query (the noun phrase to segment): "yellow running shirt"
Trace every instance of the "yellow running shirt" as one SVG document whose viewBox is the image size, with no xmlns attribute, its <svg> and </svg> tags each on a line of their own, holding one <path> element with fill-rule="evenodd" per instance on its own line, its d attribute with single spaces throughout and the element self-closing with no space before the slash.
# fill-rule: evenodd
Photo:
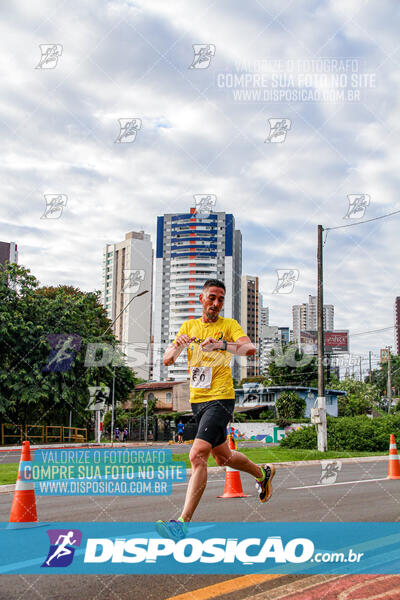
<svg viewBox="0 0 400 600">
<path fill-rule="evenodd" d="M 187 353 L 190 376 L 190 401 L 196 403 L 220 399 L 234 399 L 235 397 L 230 365 L 233 355 L 227 351 L 218 350 L 211 352 L 205 352 L 200 349 L 200 343 L 209 337 L 219 340 L 225 340 L 229 342 L 235 342 L 240 338 L 246 336 L 241 326 L 235 319 L 219 317 L 216 322 L 204 323 L 201 318 L 184 321 L 176 337 L 184 334 L 196 338 L 187 349 Z"/>
</svg>

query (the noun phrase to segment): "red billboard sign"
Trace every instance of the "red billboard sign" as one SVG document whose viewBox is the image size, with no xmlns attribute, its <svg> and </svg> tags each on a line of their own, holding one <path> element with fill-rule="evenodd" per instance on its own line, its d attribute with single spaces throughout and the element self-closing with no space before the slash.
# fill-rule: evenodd
<svg viewBox="0 0 400 600">
<path fill-rule="evenodd" d="M 324 334 L 324 340 L 325 348 L 326 352 L 349 352 L 348 331 L 326 331 Z"/>
<path fill-rule="evenodd" d="M 337 330 L 332 331 L 324 331 L 324 345 L 325 354 L 330 353 L 349 352 L 349 336 L 347 330 Z M 308 354 L 317 354 L 318 349 L 317 342 L 318 337 L 317 332 L 308 330 L 308 331 L 300 331 L 300 340 L 304 352 Z"/>
</svg>

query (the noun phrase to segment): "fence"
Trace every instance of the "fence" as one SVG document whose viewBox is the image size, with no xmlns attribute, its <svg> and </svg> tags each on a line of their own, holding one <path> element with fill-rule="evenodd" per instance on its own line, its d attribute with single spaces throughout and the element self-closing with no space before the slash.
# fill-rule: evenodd
<svg viewBox="0 0 400 600">
<path fill-rule="evenodd" d="M 87 429 L 85 428 L 58 426 L 28 425 L 19 425 L 4 423 L 1 426 L 1 444 L 4 445 L 8 443 L 21 443 L 25 440 L 29 440 L 32 443 L 36 443 L 40 444 L 47 443 L 56 443 L 87 442 Z"/>
</svg>

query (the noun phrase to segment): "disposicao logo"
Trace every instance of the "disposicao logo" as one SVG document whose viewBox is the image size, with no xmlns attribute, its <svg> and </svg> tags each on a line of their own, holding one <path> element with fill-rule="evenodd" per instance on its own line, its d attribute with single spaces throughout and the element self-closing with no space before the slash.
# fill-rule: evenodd
<svg viewBox="0 0 400 600">
<path fill-rule="evenodd" d="M 272 559 L 278 564 L 287 563 L 304 563 L 311 559 L 314 553 L 314 543 L 308 538 L 296 538 L 289 541 L 284 545 L 280 536 L 271 536 L 263 540 L 259 538 L 249 538 L 241 540 L 226 538 L 211 538 L 204 541 L 193 538 L 187 538 L 176 542 L 169 539 L 129 538 L 118 538 L 114 540 L 103 538 L 88 538 L 84 558 L 84 563 L 105 563 L 109 561 L 113 563 L 156 563 L 159 557 L 172 557 L 176 562 L 186 564 L 199 562 L 208 564 L 241 562 L 248 565 L 265 563 L 268 559 Z"/>
<path fill-rule="evenodd" d="M 74 555 L 75 548 L 80 546 L 82 538 L 82 531 L 75 529 L 54 529 L 52 530 L 47 530 L 50 542 L 50 546 L 46 561 L 40 566 L 45 567 L 67 567 L 72 563 Z"/>
</svg>

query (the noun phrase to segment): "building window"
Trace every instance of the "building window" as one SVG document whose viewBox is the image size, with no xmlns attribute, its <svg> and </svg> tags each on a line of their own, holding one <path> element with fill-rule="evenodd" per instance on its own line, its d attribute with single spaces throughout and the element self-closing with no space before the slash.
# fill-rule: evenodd
<svg viewBox="0 0 400 600">
<path fill-rule="evenodd" d="M 166 400 L 167 400 L 171 401 L 172 399 L 172 393 L 170 392 L 166 392 Z"/>
</svg>

